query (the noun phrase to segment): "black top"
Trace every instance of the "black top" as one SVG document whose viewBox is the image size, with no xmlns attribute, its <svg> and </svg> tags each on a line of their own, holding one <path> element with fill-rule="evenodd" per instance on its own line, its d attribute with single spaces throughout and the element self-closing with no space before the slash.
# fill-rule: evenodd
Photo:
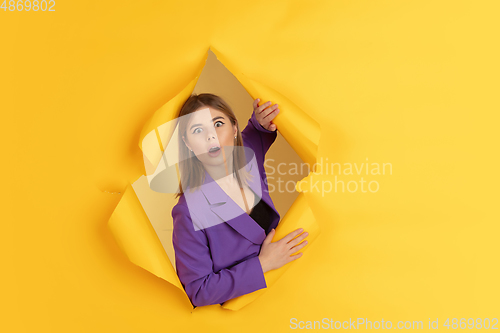
<svg viewBox="0 0 500 333">
<path fill-rule="evenodd" d="M 267 235 L 270 230 L 268 230 L 271 224 L 272 208 L 263 201 L 265 200 L 260 199 L 258 203 L 253 208 L 249 216 L 259 224 L 264 230 L 266 234 Z M 257 196 L 256 195 L 256 200 L 258 200 Z"/>
</svg>

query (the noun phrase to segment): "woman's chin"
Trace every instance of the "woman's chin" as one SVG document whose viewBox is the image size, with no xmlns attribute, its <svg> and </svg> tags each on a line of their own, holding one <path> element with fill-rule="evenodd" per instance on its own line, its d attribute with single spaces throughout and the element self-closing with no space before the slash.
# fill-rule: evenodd
<svg viewBox="0 0 500 333">
<path fill-rule="evenodd" d="M 216 156 L 210 156 L 210 154 L 204 154 L 202 163 L 207 166 L 213 167 L 220 166 L 221 168 L 225 168 L 224 159 L 222 152 L 221 152 Z M 232 159 L 232 154 L 227 155 L 226 153 L 226 161 L 231 161 Z"/>
</svg>

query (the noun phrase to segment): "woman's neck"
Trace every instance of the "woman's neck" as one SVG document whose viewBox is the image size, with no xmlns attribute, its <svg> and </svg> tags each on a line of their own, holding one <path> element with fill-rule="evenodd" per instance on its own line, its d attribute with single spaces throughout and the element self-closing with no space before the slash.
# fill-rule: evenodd
<svg viewBox="0 0 500 333">
<path fill-rule="evenodd" d="M 226 164 L 216 165 L 204 165 L 205 169 L 207 172 L 212 178 L 213 179 L 219 183 L 231 184 L 232 183 L 236 180 L 233 173 L 233 168 L 231 164 L 232 163 L 224 163 Z"/>
</svg>

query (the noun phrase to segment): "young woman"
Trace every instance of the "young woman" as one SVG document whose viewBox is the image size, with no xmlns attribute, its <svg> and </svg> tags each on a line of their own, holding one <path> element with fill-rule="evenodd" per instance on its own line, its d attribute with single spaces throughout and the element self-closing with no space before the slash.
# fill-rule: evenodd
<svg viewBox="0 0 500 333">
<path fill-rule="evenodd" d="M 240 133 L 238 123 L 229 105 L 221 98 L 212 94 L 194 94 L 187 99 L 178 114 L 179 152 L 179 162 L 181 182 L 179 200 L 172 210 L 173 224 L 173 244 L 175 252 L 177 274 L 194 307 L 222 303 L 230 299 L 267 287 L 264 275 L 267 271 L 278 268 L 300 257 L 302 253 L 291 255 L 307 245 L 307 241 L 302 242 L 309 234 L 298 228 L 277 242 L 271 242 L 280 218 L 269 195 L 264 163 L 265 154 L 277 137 L 276 125 L 271 122 L 279 111 L 278 106 L 268 102 L 259 106 L 259 98 L 253 102 L 254 111 L 244 130 Z"/>
</svg>

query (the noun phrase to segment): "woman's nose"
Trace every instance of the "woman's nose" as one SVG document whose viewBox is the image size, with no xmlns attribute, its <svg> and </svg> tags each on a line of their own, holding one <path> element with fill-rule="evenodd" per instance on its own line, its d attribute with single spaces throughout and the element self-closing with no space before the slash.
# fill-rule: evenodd
<svg viewBox="0 0 500 333">
<path fill-rule="evenodd" d="M 208 141 L 212 141 L 214 140 L 216 135 L 214 134 L 216 133 L 211 132 L 209 133 L 208 134 Z"/>
</svg>

